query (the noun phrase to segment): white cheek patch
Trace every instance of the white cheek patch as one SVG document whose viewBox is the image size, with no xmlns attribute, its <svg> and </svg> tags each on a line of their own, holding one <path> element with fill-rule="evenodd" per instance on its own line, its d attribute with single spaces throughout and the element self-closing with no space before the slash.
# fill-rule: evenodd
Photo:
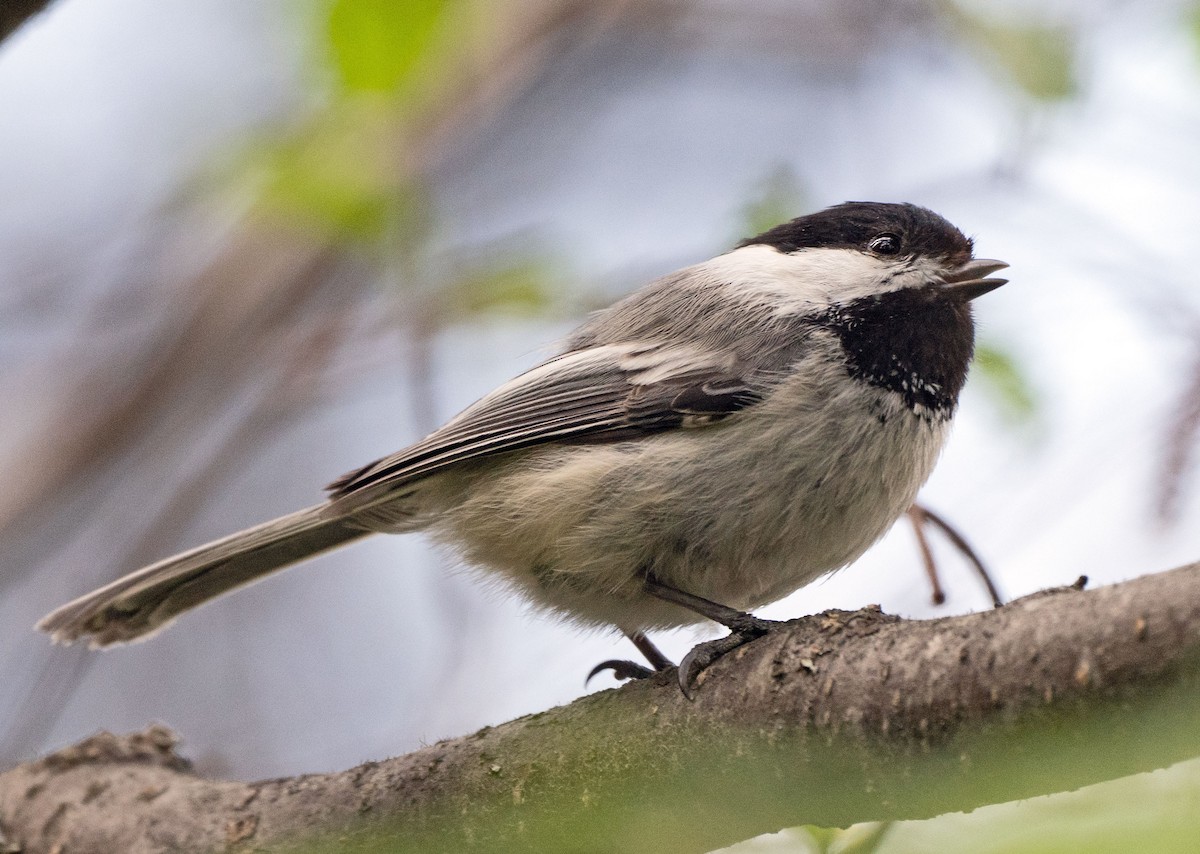
<svg viewBox="0 0 1200 854">
<path fill-rule="evenodd" d="M 852 249 L 812 248 L 786 254 L 766 245 L 752 245 L 736 249 L 699 265 L 694 268 L 718 280 L 734 284 L 746 295 L 761 294 L 762 298 L 778 305 L 777 312 L 782 315 L 810 312 L 814 309 L 918 285 L 937 278 L 941 272 L 937 265 L 926 259 L 885 259 Z"/>
</svg>

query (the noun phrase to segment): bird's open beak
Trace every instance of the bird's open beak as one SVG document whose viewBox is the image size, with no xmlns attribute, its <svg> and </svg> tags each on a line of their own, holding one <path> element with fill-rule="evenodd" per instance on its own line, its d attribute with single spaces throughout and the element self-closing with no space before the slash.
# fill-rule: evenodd
<svg viewBox="0 0 1200 854">
<path fill-rule="evenodd" d="M 1007 263 L 991 259 L 976 259 L 968 262 L 945 276 L 939 289 L 965 301 L 972 300 L 1005 284 L 1009 280 L 1001 278 L 986 278 L 989 274 L 1008 267 Z"/>
</svg>

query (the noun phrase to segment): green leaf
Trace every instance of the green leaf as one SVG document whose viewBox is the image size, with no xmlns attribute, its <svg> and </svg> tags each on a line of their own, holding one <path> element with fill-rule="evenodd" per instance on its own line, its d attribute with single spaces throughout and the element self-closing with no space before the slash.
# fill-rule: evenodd
<svg viewBox="0 0 1200 854">
<path fill-rule="evenodd" d="M 782 164 L 777 166 L 759 183 L 754 195 L 743 207 L 741 218 L 745 232 L 738 237 L 757 234 L 799 215 L 805 207 L 806 194 L 799 178 L 789 166 Z"/>
<path fill-rule="evenodd" d="M 1074 35 L 1064 28 L 1034 27 L 993 28 L 991 35 L 999 63 L 1007 67 L 1014 82 L 1035 99 L 1046 101 L 1064 100 L 1078 92 Z"/>
<path fill-rule="evenodd" d="M 326 110 L 303 127 L 261 142 L 249 149 L 243 169 L 245 176 L 258 183 L 260 203 L 267 212 L 332 232 L 336 236 L 376 242 L 390 229 L 394 209 L 404 188 L 392 172 L 388 152 L 389 131 L 386 118 L 369 109 L 352 110 L 342 103 L 339 109 Z"/>
<path fill-rule="evenodd" d="M 975 366 L 978 375 L 1004 415 L 1015 423 L 1030 423 L 1037 413 L 1038 403 L 1032 386 L 1025 373 L 1011 354 L 997 345 L 980 341 L 975 350 Z"/>
<path fill-rule="evenodd" d="M 993 64 L 1001 69 L 1023 91 L 1035 99 L 1048 102 L 1063 100 L 1077 94 L 1079 87 L 1077 76 L 1077 37 L 1074 31 L 1064 26 L 1033 24 L 1007 24 L 971 13 L 956 4 L 949 4 L 944 7 L 948 17 L 966 38 L 982 47 Z"/>
<path fill-rule="evenodd" d="M 838 839 L 842 831 L 837 828 L 825 828 L 813 825 L 806 825 L 801 828 L 807 835 L 813 846 L 819 852 L 827 852 Z"/>
<path fill-rule="evenodd" d="M 328 16 L 329 49 L 334 68 L 344 89 L 351 93 L 391 93 L 436 74 L 435 66 L 448 35 L 453 0 L 334 0 Z"/>
<path fill-rule="evenodd" d="M 1186 24 L 1198 51 L 1200 51 L 1200 2 L 1194 2 L 1186 12 Z"/>
<path fill-rule="evenodd" d="M 518 259 L 509 263 L 467 272 L 446 285 L 442 293 L 443 322 L 454 322 L 501 312 L 525 316 L 538 316 L 546 314 L 557 301 L 557 294 L 550 284 L 545 262 L 528 259 Z"/>
</svg>

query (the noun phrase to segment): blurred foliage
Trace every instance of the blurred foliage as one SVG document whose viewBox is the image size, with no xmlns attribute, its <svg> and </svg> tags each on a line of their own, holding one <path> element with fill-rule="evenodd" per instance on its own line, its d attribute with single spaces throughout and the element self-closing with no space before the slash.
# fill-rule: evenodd
<svg viewBox="0 0 1200 854">
<path fill-rule="evenodd" d="M 806 826 L 749 840 L 722 850 L 722 854 L 923 854 L 927 852 L 971 852 L 975 854 L 1062 854 L 1069 851 L 1090 854 L 1126 854 L 1130 852 L 1158 852 L 1162 854 L 1189 854 L 1200 849 L 1200 759 L 1179 763 L 1167 769 L 1125 777 L 1069 792 L 981 807 L 969 813 L 955 812 L 924 820 L 868 823 L 841 829 Z"/>
<path fill-rule="evenodd" d="M 314 44 L 313 61 L 321 67 L 312 78 L 323 86 L 316 109 L 299 125 L 260 141 L 251 152 L 252 173 L 260 178 L 261 202 L 266 211 L 328 231 L 333 238 L 375 244 L 413 230 L 406 220 L 424 215 L 415 201 L 430 203 L 414 150 L 437 109 L 444 89 L 471 58 L 464 53 L 469 41 L 457 37 L 476 28 L 468 16 L 477 4 L 444 0 L 405 0 L 402 4 L 380 0 L 335 0 L 316 6 L 308 21 Z"/>
<path fill-rule="evenodd" d="M 336 239 L 371 244 L 383 239 L 394 219 L 395 208 L 406 189 L 396 186 L 396 176 L 388 174 L 388 162 L 385 158 L 387 125 L 376 111 L 355 109 L 349 104 L 338 104 L 297 132 L 255 141 L 247 154 L 247 173 L 255 184 L 261 209 L 268 215 L 323 232 Z"/>
<path fill-rule="evenodd" d="M 344 93 L 383 93 L 398 103 L 418 101 L 445 72 L 445 65 L 453 61 L 454 37 L 462 23 L 460 17 L 469 4 L 447 0 L 335 0 L 329 10 L 326 30 L 330 61 Z"/>
<path fill-rule="evenodd" d="M 520 316 L 545 316 L 559 301 L 545 261 L 517 256 L 507 261 L 481 268 L 466 270 L 449 282 L 442 292 L 440 302 L 447 316 L 459 319 L 505 313 Z"/>
<path fill-rule="evenodd" d="M 1069 27 L 1035 23 L 1006 23 L 975 12 L 962 3 L 946 2 L 942 7 L 946 18 L 964 41 L 977 46 L 990 64 L 999 69 L 1025 94 L 1039 102 L 1056 102 L 1075 96 L 1079 93 L 1077 31 Z"/>
<path fill-rule="evenodd" d="M 456 0 L 332 0 L 307 7 L 314 68 L 314 108 L 299 123 L 252 142 L 237 160 L 235 179 L 253 188 L 259 212 L 295 227 L 314 230 L 327 239 L 365 249 L 383 264 L 385 282 L 407 294 L 419 294 L 424 306 L 407 306 L 406 318 L 439 326 L 501 310 L 530 316 L 547 312 L 556 301 L 544 263 L 526 251 L 517 253 L 502 248 L 436 250 L 441 231 L 436 217 L 437 200 L 426 171 L 438 122 L 458 109 L 450 89 L 474 68 L 476 39 L 486 37 L 489 18 L 486 4 Z"/>
<path fill-rule="evenodd" d="M 1200 52 L 1200 0 L 1193 2 L 1186 14 L 1186 23 L 1189 29 L 1198 52 Z"/>
<path fill-rule="evenodd" d="M 773 168 L 754 190 L 750 199 L 743 205 L 740 218 L 744 232 L 740 237 L 746 237 L 758 234 L 804 213 L 811 205 L 807 202 L 808 194 L 795 170 L 784 163 Z"/>
<path fill-rule="evenodd" d="M 1038 413 L 1038 402 L 1034 389 L 1027 373 L 1010 351 L 997 342 L 984 340 L 977 344 L 975 352 L 975 372 L 1004 418 L 1013 424 L 1031 424 Z"/>
<path fill-rule="evenodd" d="M 771 844 L 761 847 L 758 840 L 728 849 L 728 854 L 786 854 L 867 854 L 876 854 L 881 851 L 881 844 L 894 823 L 885 821 L 856 824 L 847 829 L 825 828 L 807 825 L 795 830 L 791 840 L 776 835 Z"/>
<path fill-rule="evenodd" d="M 1161 771 L 1140 774 L 1055 795 L 979 808 L 971 813 L 953 813 L 922 821 L 896 822 L 876 849 L 877 854 L 921 854 L 932 851 L 968 851 L 974 854 L 1062 854 L 1069 851 L 1091 854 L 1127 854 L 1131 852 L 1189 853 L 1200 850 L 1200 760 L 1191 760 Z"/>
</svg>

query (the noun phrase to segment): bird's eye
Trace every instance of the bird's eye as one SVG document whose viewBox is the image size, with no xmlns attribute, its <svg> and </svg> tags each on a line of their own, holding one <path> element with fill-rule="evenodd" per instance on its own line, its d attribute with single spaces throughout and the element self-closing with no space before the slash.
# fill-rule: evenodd
<svg viewBox="0 0 1200 854">
<path fill-rule="evenodd" d="M 893 233 L 882 233 L 872 238 L 868 244 L 868 248 L 873 252 L 880 255 L 896 255 L 900 250 L 901 242 L 899 236 Z"/>
</svg>

